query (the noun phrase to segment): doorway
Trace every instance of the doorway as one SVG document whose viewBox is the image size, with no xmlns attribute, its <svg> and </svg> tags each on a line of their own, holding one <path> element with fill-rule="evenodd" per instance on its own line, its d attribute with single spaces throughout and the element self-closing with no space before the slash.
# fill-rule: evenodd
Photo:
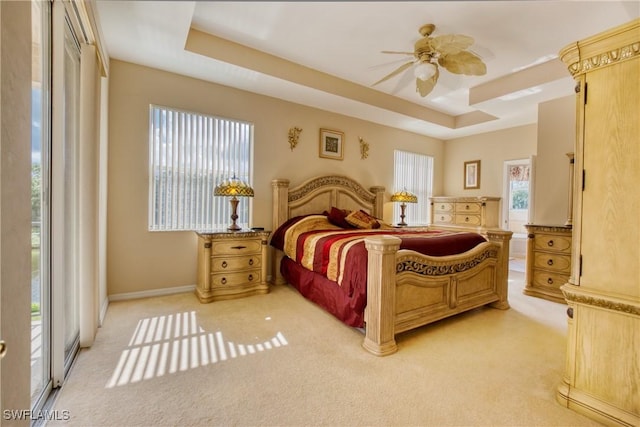
<svg viewBox="0 0 640 427">
<path fill-rule="evenodd" d="M 526 247 L 527 231 L 524 225 L 530 223 L 533 210 L 533 184 L 534 156 L 530 158 L 504 161 L 504 168 L 503 203 L 502 210 L 503 226 L 502 228 L 513 232 L 513 235 L 510 248 L 510 257 L 524 259 L 526 256 Z"/>
</svg>

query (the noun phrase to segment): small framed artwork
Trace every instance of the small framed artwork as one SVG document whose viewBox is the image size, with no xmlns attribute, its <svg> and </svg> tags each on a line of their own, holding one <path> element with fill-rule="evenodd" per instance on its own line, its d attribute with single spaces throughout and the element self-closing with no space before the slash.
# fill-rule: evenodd
<svg viewBox="0 0 640 427">
<path fill-rule="evenodd" d="M 319 154 L 320 157 L 339 160 L 343 160 L 343 153 L 344 133 L 338 131 L 326 129 L 320 129 Z"/>
<path fill-rule="evenodd" d="M 464 162 L 464 189 L 479 189 L 480 187 L 481 160 L 473 160 Z"/>
</svg>

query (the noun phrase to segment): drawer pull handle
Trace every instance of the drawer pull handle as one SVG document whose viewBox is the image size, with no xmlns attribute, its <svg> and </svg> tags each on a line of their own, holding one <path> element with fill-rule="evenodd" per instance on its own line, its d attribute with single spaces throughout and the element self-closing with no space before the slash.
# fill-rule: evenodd
<svg viewBox="0 0 640 427">
<path fill-rule="evenodd" d="M 226 261 L 223 261 L 221 265 L 223 267 L 221 268 L 226 268 L 228 264 L 227 263 Z"/>
<path fill-rule="evenodd" d="M 552 285 L 554 281 L 553 280 L 552 278 L 548 278 L 547 283 L 550 285 Z"/>
<path fill-rule="evenodd" d="M 253 279 L 253 275 L 251 274 L 249 274 L 248 279 L 250 281 L 254 280 Z"/>
<path fill-rule="evenodd" d="M 469 205 L 466 205 L 465 208 L 467 210 L 469 210 Z"/>
<path fill-rule="evenodd" d="M 255 261 L 251 258 L 248 263 L 250 266 L 253 266 L 254 262 Z"/>
<path fill-rule="evenodd" d="M 226 277 L 223 277 L 221 280 L 221 282 L 223 285 L 226 284 L 227 280 Z"/>
<path fill-rule="evenodd" d="M 445 217 L 444 219 L 444 216 L 441 216 L 440 220 L 443 221 L 444 221 Z"/>
<path fill-rule="evenodd" d="M 445 207 L 444 205 L 443 205 L 441 205 L 441 209 L 443 209 L 444 211 Z"/>
<path fill-rule="evenodd" d="M 548 246 L 551 247 L 555 246 L 554 245 L 554 241 L 553 240 L 549 240 L 548 242 Z"/>
<path fill-rule="evenodd" d="M 548 265 L 551 266 L 554 264 L 553 260 L 551 259 L 550 258 L 547 262 Z"/>
<path fill-rule="evenodd" d="M 469 222 L 469 217 L 465 217 L 465 222 Z"/>
<path fill-rule="evenodd" d="M 247 247 L 245 246 L 240 245 L 239 246 L 235 246 L 231 247 L 231 249 L 235 249 L 237 250 L 244 249 Z"/>
</svg>

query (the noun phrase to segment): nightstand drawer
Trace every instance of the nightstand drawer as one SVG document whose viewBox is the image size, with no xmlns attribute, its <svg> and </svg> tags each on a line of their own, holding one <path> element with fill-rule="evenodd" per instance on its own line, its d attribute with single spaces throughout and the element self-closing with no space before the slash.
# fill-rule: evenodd
<svg viewBox="0 0 640 427">
<path fill-rule="evenodd" d="M 211 252 L 211 256 L 230 255 L 238 255 L 257 254 L 261 253 L 262 247 L 261 241 L 258 239 L 239 239 L 226 241 L 225 240 L 212 242 Z"/>
<path fill-rule="evenodd" d="M 570 255 L 559 255 L 548 253 L 538 253 L 536 252 L 534 256 L 534 268 L 540 268 L 553 271 L 561 272 L 570 273 L 571 259 Z"/>
<path fill-rule="evenodd" d="M 236 257 L 212 257 L 211 262 L 211 267 L 212 271 L 219 272 L 227 271 L 244 270 L 252 268 L 260 268 L 262 259 L 261 254 L 256 255 Z"/>
<path fill-rule="evenodd" d="M 259 284 L 262 280 L 260 270 L 248 270 L 240 272 L 220 273 L 216 272 L 211 274 L 211 286 L 215 288 L 220 287 L 230 287 L 254 283 Z"/>
<path fill-rule="evenodd" d="M 563 285 L 568 282 L 568 276 L 566 275 L 559 274 L 535 270 L 533 274 L 533 283 L 534 287 L 559 289 Z"/>
<path fill-rule="evenodd" d="M 468 225 L 479 226 L 481 223 L 481 219 L 479 215 L 459 215 L 457 214 L 455 218 L 455 223 L 458 225 Z"/>
<path fill-rule="evenodd" d="M 571 248 L 571 237 L 555 235 L 543 234 L 536 234 L 534 240 L 534 250 L 541 250 L 559 252 L 568 253 L 569 255 Z"/>
<path fill-rule="evenodd" d="M 456 203 L 456 213 L 480 213 L 481 209 L 481 204 L 479 203 L 475 203 L 471 202 L 467 203 L 463 202 L 464 203 Z"/>
</svg>

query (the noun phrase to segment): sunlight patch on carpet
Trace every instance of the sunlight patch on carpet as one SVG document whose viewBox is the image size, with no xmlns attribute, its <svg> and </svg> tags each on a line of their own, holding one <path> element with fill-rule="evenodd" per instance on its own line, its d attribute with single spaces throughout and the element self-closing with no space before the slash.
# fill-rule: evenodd
<svg viewBox="0 0 640 427">
<path fill-rule="evenodd" d="M 196 311 L 191 311 L 147 318 L 139 320 L 127 347 L 122 351 L 117 365 L 105 388 L 111 388 L 201 367 L 235 358 L 256 354 L 289 345 L 282 332 L 277 332 L 273 337 L 265 341 L 251 344 L 239 344 L 226 340 L 221 331 L 207 332 L 196 323 Z"/>
</svg>

